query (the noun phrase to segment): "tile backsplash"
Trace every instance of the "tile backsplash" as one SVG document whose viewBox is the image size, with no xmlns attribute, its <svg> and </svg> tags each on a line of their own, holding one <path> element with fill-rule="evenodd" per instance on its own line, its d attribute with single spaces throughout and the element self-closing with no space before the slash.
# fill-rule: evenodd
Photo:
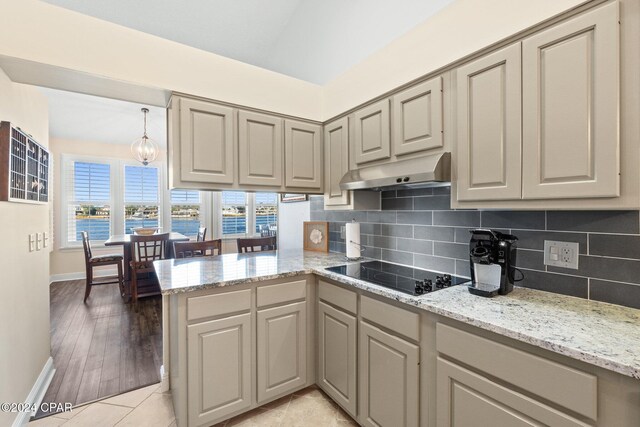
<svg viewBox="0 0 640 427">
<path fill-rule="evenodd" d="M 311 220 L 330 222 L 330 251 L 345 252 L 345 242 L 340 235 L 341 226 L 354 219 L 361 224 L 361 242 L 366 248 L 364 255 L 372 258 L 469 277 L 470 273 L 468 251 L 469 229 L 481 227 L 510 232 L 518 237 L 517 267 L 524 273 L 524 280 L 517 285 L 542 290 L 640 308 L 640 211 L 508 211 L 486 210 L 450 210 L 450 188 L 443 187 L 431 189 L 402 190 L 382 192 L 382 211 L 324 211 L 323 196 L 311 196 Z M 544 240 L 579 242 L 579 270 L 544 266 L 543 251 Z"/>
</svg>

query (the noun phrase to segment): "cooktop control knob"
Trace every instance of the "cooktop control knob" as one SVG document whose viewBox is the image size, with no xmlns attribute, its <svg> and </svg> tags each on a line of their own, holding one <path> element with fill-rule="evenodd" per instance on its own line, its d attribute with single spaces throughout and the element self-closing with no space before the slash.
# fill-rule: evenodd
<svg viewBox="0 0 640 427">
<path fill-rule="evenodd" d="M 425 279 L 424 282 L 424 291 L 428 293 L 433 291 L 433 284 L 431 279 Z"/>
<path fill-rule="evenodd" d="M 417 280 L 415 282 L 415 293 L 419 295 L 423 294 L 424 293 L 424 289 L 423 285 L 424 285 L 423 281 Z"/>
<path fill-rule="evenodd" d="M 451 282 L 452 278 L 450 274 L 445 274 L 443 277 L 443 283 L 445 287 L 449 287 L 453 284 Z"/>
<path fill-rule="evenodd" d="M 444 286 L 444 281 L 442 277 L 440 276 L 436 276 L 436 278 L 435 287 L 438 289 L 442 289 L 445 285 Z"/>
</svg>

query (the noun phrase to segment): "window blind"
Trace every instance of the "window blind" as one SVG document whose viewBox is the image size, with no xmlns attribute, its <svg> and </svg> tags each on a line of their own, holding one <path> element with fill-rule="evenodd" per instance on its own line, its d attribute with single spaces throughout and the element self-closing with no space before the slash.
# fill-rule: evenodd
<svg viewBox="0 0 640 427">
<path fill-rule="evenodd" d="M 66 232 L 67 244 L 82 241 L 81 231 L 87 231 L 91 240 L 100 241 L 106 240 L 111 232 L 111 208 L 112 204 L 111 181 L 111 169 L 109 164 L 92 162 L 76 161 L 70 161 L 65 166 L 65 193 L 67 197 L 67 228 Z"/>
<path fill-rule="evenodd" d="M 160 221 L 159 190 L 159 172 L 158 168 L 147 166 L 135 166 L 125 165 L 124 170 L 124 222 L 124 230 L 126 234 L 132 234 L 134 228 L 143 227 L 159 227 Z"/>
<path fill-rule="evenodd" d="M 255 224 L 256 232 L 263 234 L 271 234 L 275 233 L 277 224 L 278 198 L 278 193 L 255 193 Z"/>
<path fill-rule="evenodd" d="M 202 221 L 202 210 L 201 195 L 199 191 L 193 190 L 171 190 L 171 230 L 185 235 L 191 237 L 196 236 Z"/>
<path fill-rule="evenodd" d="M 247 230 L 247 195 L 245 192 L 223 191 L 221 196 L 222 212 L 222 235 L 246 234 Z"/>
</svg>

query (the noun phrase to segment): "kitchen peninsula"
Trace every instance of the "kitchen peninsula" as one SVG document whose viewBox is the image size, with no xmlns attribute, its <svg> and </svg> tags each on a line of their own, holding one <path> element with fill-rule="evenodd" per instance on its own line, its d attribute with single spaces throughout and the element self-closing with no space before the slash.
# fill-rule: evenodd
<svg viewBox="0 0 640 427">
<path fill-rule="evenodd" d="M 462 418 L 484 416 L 495 425 L 511 425 L 521 417 L 550 425 L 591 426 L 631 426 L 640 418 L 638 396 L 640 392 L 640 314 L 639 310 L 522 288 L 506 296 L 489 299 L 471 295 L 463 285 L 416 297 L 327 271 L 326 267 L 349 264 L 343 254 L 294 251 L 234 254 L 206 259 L 157 261 L 155 265 L 166 305 L 165 367 L 168 371 L 178 426 L 211 425 L 315 383 L 362 425 L 448 425 L 452 415 Z"/>
</svg>

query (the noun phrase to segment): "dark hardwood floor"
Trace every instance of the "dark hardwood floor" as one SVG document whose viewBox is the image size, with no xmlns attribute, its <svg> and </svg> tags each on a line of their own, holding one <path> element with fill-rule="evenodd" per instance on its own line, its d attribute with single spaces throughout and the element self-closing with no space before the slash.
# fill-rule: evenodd
<svg viewBox="0 0 640 427">
<path fill-rule="evenodd" d="M 51 384 L 44 398 L 44 402 L 71 402 L 74 406 L 155 383 L 160 381 L 160 367 L 162 363 L 162 309 L 160 296 L 139 299 L 137 313 L 132 305 L 124 302 L 120 296 L 117 284 L 94 286 L 87 302 L 83 304 L 84 280 L 52 283 L 50 287 L 51 351 L 56 371 Z"/>
</svg>

